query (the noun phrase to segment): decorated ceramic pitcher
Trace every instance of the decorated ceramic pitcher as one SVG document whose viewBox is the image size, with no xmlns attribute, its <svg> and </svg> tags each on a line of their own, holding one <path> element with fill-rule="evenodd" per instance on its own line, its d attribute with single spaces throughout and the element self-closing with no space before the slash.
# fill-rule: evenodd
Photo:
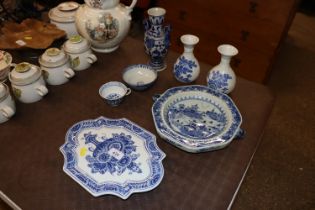
<svg viewBox="0 0 315 210">
<path fill-rule="evenodd" d="M 163 25 L 164 21 L 164 18 L 166 11 L 165 9 L 159 7 L 155 7 L 148 10 L 149 19 L 144 21 L 145 31 L 144 38 L 144 42 L 146 53 L 150 56 L 150 60 L 149 65 L 154 69 L 158 71 L 164 70 L 166 67 L 165 58 L 167 54 L 170 43 L 170 25 L 165 26 Z"/>
<path fill-rule="evenodd" d="M 85 4 L 79 7 L 76 13 L 76 26 L 78 31 L 80 35 L 87 39 L 92 45 L 92 49 L 98 52 L 107 53 L 111 52 L 117 49 L 122 40 L 125 38 L 129 31 L 131 20 L 131 13 L 137 1 L 138 0 L 132 0 L 131 6 L 126 6 L 119 3 L 119 0 L 85 0 Z"/>
</svg>

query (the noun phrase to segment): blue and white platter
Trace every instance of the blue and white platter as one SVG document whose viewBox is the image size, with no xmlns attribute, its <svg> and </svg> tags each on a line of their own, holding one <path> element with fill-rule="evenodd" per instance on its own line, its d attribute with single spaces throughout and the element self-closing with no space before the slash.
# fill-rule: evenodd
<svg viewBox="0 0 315 210">
<path fill-rule="evenodd" d="M 240 126 L 242 122 L 242 118 L 238 109 L 230 97 L 225 94 L 216 91 L 205 86 L 195 85 L 190 86 L 183 86 L 171 88 L 166 91 L 157 99 L 153 105 L 152 110 L 153 117 L 156 129 L 158 133 L 161 137 L 177 147 L 188 152 L 196 153 L 210 151 L 220 149 L 226 147 L 240 131 Z"/>
<path fill-rule="evenodd" d="M 60 148 L 65 160 L 63 170 L 67 174 L 90 193 L 94 196 L 99 196 L 107 194 L 115 195 L 123 199 L 127 199 L 132 193 L 145 192 L 153 189 L 159 185 L 164 175 L 164 171 L 162 161 L 165 157 L 165 153 L 161 151 L 157 145 L 155 136 L 138 125 L 126 119 L 109 119 L 104 117 L 100 117 L 96 119 L 82 121 L 75 124 L 69 129 L 66 135 L 66 141 Z"/>
</svg>

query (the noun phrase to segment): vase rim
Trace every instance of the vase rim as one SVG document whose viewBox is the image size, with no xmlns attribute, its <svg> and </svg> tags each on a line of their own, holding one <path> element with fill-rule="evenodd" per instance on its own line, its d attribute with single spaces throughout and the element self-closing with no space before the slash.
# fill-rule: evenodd
<svg viewBox="0 0 315 210">
<path fill-rule="evenodd" d="M 218 47 L 217 49 L 220 54 L 228 56 L 234 56 L 238 54 L 238 49 L 232 45 L 230 44 L 223 44 L 219 46 Z"/>
<path fill-rule="evenodd" d="M 195 45 L 199 42 L 199 38 L 197 36 L 190 34 L 185 34 L 181 36 L 180 39 L 183 44 L 194 45 Z"/>
<path fill-rule="evenodd" d="M 154 7 L 152 8 L 151 8 L 147 11 L 148 15 L 153 16 L 157 16 L 155 17 L 160 16 L 161 16 L 165 15 L 166 11 L 164 8 L 160 7 Z"/>
</svg>

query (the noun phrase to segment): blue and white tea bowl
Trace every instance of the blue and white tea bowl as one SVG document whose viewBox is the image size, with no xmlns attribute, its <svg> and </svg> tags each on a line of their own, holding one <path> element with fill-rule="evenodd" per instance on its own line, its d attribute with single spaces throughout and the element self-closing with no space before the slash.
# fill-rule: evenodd
<svg viewBox="0 0 315 210">
<path fill-rule="evenodd" d="M 123 72 L 123 78 L 124 82 L 128 84 L 132 89 L 137 90 L 144 90 L 148 88 L 153 85 L 153 84 L 157 79 L 157 73 L 153 68 L 148 65 L 140 64 L 136 64 L 138 65 L 132 65 L 127 67 Z"/>
</svg>

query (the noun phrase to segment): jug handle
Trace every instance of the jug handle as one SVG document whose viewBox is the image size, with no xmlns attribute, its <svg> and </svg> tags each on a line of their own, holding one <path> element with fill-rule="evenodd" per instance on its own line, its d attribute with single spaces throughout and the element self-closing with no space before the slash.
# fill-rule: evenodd
<svg viewBox="0 0 315 210">
<path fill-rule="evenodd" d="M 132 0 L 132 4 L 131 2 L 130 6 L 127 6 L 127 9 L 131 10 L 129 11 L 131 12 L 135 6 L 137 2 L 137 0 Z"/>
</svg>

